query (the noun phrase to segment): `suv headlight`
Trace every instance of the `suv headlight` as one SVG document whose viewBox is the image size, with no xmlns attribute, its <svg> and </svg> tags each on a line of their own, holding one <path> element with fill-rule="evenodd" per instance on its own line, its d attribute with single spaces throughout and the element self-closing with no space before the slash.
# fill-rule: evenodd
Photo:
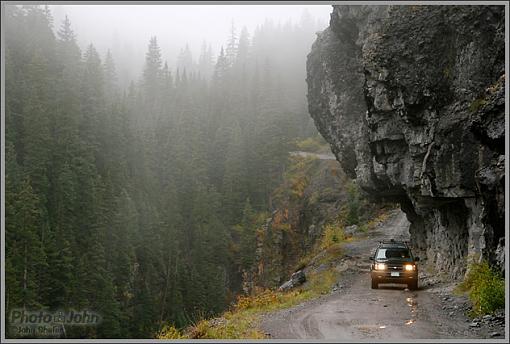
<svg viewBox="0 0 510 344">
<path fill-rule="evenodd" d="M 415 265 L 407 264 L 405 266 L 404 264 L 404 269 L 407 271 L 414 271 L 416 267 Z"/>
<path fill-rule="evenodd" d="M 375 265 L 375 269 L 378 270 L 386 270 L 387 267 L 386 264 L 382 263 L 376 263 Z"/>
</svg>

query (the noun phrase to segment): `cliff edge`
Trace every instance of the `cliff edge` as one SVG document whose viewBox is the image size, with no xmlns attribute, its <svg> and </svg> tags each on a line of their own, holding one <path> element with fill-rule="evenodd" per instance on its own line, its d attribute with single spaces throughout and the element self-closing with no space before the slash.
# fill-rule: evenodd
<svg viewBox="0 0 510 344">
<path fill-rule="evenodd" d="M 504 6 L 362 6 L 338 5 L 333 7 L 329 28 L 318 34 L 307 62 L 307 75 L 309 110 L 319 131 L 331 146 L 333 152 L 347 174 L 356 178 L 362 189 L 375 198 L 398 202 L 411 224 L 410 231 L 412 244 L 429 265 L 444 276 L 455 279 L 464 276 L 469 262 L 484 259 L 504 270 L 505 124 L 505 27 Z"/>
</svg>

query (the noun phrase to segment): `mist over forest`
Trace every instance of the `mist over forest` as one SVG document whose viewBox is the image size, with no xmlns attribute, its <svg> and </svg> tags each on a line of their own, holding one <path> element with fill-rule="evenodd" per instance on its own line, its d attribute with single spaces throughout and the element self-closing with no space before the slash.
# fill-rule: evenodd
<svg viewBox="0 0 510 344">
<path fill-rule="evenodd" d="M 105 56 L 109 49 L 115 61 L 119 87 L 127 87 L 132 80 L 136 80 L 141 76 L 145 62 L 145 55 L 148 42 L 152 36 L 156 36 L 161 49 L 162 61 L 166 62 L 173 73 L 177 68 L 188 67 L 186 59 L 191 56 L 196 71 L 204 48 L 210 51 L 215 62 L 223 45 L 225 49 L 230 36 L 233 24 L 238 37 L 243 29 L 247 30 L 252 38 L 263 27 L 275 26 L 285 27 L 290 31 L 292 26 L 315 27 L 317 31 L 324 29 L 328 24 L 331 5 L 213 5 L 207 6 L 183 5 L 152 6 L 148 5 L 120 5 L 83 6 L 77 5 L 49 5 L 55 23 L 61 23 L 67 16 L 72 23 L 74 31 L 79 33 L 75 39 L 82 50 L 92 43 L 101 56 Z M 308 38 L 295 36 L 296 41 Z M 287 43 L 293 46 L 292 42 Z"/>
<path fill-rule="evenodd" d="M 297 149 L 297 143 L 307 139 L 321 140 L 307 111 L 305 60 L 318 31 L 326 28 L 328 15 L 319 18 L 317 9 L 281 21 L 261 19 L 245 27 L 239 18 L 227 18 L 220 33 L 216 31 L 209 42 L 205 31 L 199 41 L 172 43 L 155 34 L 131 41 L 121 26 L 115 33 L 104 32 L 106 40 L 84 43 L 103 25 L 93 17 L 81 16 L 77 30 L 72 18 L 79 15 L 75 5 L 71 16 L 58 6 L 9 6 L 5 6 L 5 117 L 6 315 L 12 309 L 92 309 L 104 317 L 99 327 L 71 327 L 65 331 L 68 338 L 150 338 L 167 323 L 180 328 L 196 320 L 223 312 L 242 291 L 243 272 L 253 267 L 257 230 L 274 209 L 273 192 L 282 183 L 290 152 Z M 172 36 L 184 35 L 189 28 L 172 26 Z M 192 27 L 194 17 L 182 17 Z M 248 5 L 236 10 L 250 13 Z M 126 31 L 136 23 L 125 22 Z"/>
</svg>

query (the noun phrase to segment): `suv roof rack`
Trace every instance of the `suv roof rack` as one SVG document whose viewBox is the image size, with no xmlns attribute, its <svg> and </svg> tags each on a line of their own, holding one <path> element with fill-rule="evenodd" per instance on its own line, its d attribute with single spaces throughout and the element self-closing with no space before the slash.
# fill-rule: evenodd
<svg viewBox="0 0 510 344">
<path fill-rule="evenodd" d="M 378 243 L 383 244 L 391 244 L 400 245 L 404 245 L 408 247 L 408 241 L 404 241 L 391 239 L 389 240 L 383 240 Z"/>
</svg>

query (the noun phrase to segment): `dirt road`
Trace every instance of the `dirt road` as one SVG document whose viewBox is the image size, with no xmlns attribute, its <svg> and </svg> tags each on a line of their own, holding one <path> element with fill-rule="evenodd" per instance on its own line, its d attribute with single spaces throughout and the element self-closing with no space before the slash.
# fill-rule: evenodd
<svg viewBox="0 0 510 344">
<path fill-rule="evenodd" d="M 310 157 L 315 158 L 321 160 L 336 160 L 336 157 L 332 154 L 326 154 L 314 153 L 299 151 L 296 151 L 288 153 L 293 156 Z"/>
<path fill-rule="evenodd" d="M 491 336 L 490 330 L 475 328 L 464 314 L 468 304 L 465 298 L 452 296 L 448 285 L 437 285 L 431 286 L 424 282 L 425 275 L 421 274 L 421 284 L 417 291 L 409 291 L 405 285 L 382 285 L 376 290 L 370 289 L 369 258 L 379 240 L 393 238 L 406 239 L 408 235 L 408 223 L 403 213 L 396 211 L 383 225 L 371 232 L 368 238 L 354 241 L 345 246 L 347 257 L 342 264 L 348 263 L 349 268 L 339 274 L 339 289 L 327 295 L 289 309 L 266 315 L 262 318 L 261 327 L 271 338 L 300 339 L 369 340 L 459 338 L 487 338 Z M 505 335 L 495 336 L 492 332 L 494 339 L 501 339 Z"/>
</svg>

